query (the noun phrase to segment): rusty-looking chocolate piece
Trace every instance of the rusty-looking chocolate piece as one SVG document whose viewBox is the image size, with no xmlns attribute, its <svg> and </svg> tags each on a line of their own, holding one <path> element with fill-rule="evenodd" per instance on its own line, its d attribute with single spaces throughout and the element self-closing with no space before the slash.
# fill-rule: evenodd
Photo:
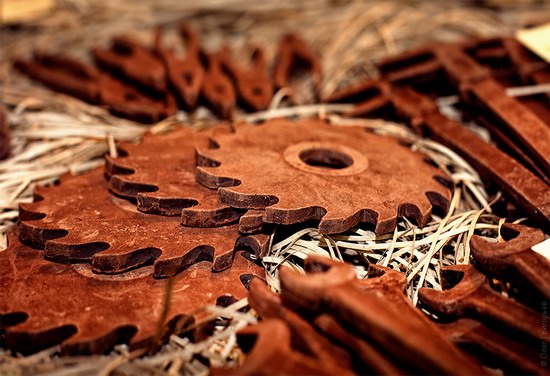
<svg viewBox="0 0 550 376">
<path fill-rule="evenodd" d="M 356 103 L 353 109 L 348 111 L 343 115 L 351 117 L 359 117 L 366 114 L 371 114 L 381 110 L 391 105 L 389 93 L 390 89 L 390 85 L 385 81 L 374 79 L 368 79 L 370 80 L 365 80 L 355 85 L 338 91 L 326 98 L 325 102 L 332 103 Z"/>
<path fill-rule="evenodd" d="M 29 61 L 17 60 L 14 66 L 31 77 L 58 91 L 68 94 L 92 104 L 105 105 L 109 111 L 119 116 L 146 123 L 155 123 L 162 119 L 175 113 L 177 109 L 175 102 L 170 94 L 163 99 L 158 99 L 145 95 L 134 87 L 130 86 L 91 66 L 69 57 L 58 55 L 35 53 L 33 60 Z"/>
<path fill-rule="evenodd" d="M 180 26 L 180 33 L 182 37 L 186 42 L 186 54 L 184 58 L 177 57 L 172 49 L 166 49 L 162 47 L 161 36 L 161 32 L 158 28 L 155 40 L 155 53 L 159 55 L 165 65 L 169 82 L 174 89 L 178 99 L 182 103 L 184 108 L 188 110 L 194 110 L 197 106 L 204 75 L 204 68 L 200 60 L 200 44 L 198 34 L 188 25 L 184 24 Z"/>
<path fill-rule="evenodd" d="M 21 239 L 31 245 L 44 248 L 46 257 L 66 262 L 91 261 L 93 270 L 102 273 L 119 273 L 137 267 L 154 260 L 154 276 L 159 277 L 170 276 L 198 261 L 205 260 L 212 261 L 212 270 L 217 271 L 223 270 L 231 266 L 234 250 L 245 245 L 259 255 L 266 243 L 268 236 L 239 237 L 237 225 L 233 225 L 207 229 L 182 227 L 178 218 L 144 214 L 137 211 L 133 204 L 110 195 L 102 175 L 102 169 L 98 168 L 92 172 L 81 176 L 64 176 L 59 186 L 48 188 L 37 188 L 35 194 L 43 200 L 30 204 L 21 204 Z"/>
<path fill-rule="evenodd" d="M 550 129 L 542 120 L 516 99 L 508 96 L 504 88 L 491 78 L 487 71 L 478 64 L 463 51 L 454 47 L 441 47 L 433 51 L 441 62 L 450 78 L 460 86 L 461 93 L 466 102 L 473 103 L 486 112 L 493 122 L 495 127 L 502 127 L 502 131 L 522 146 L 524 150 L 543 171 L 550 172 Z"/>
<path fill-rule="evenodd" d="M 107 49 L 95 48 L 92 51 L 94 58 L 99 66 L 141 86 L 150 90 L 158 94 L 165 94 L 167 90 L 166 77 L 166 71 L 160 59 L 148 48 L 138 42 L 127 37 L 115 37 L 112 41 L 111 47 Z"/>
<path fill-rule="evenodd" d="M 550 262 L 543 256 L 535 252 L 530 247 L 544 240 L 544 233 L 540 230 L 520 225 L 508 224 L 504 224 L 502 228 L 503 233 L 510 233 L 518 236 L 508 241 L 497 243 L 491 243 L 478 236 L 471 237 L 471 251 L 477 267 L 494 275 L 501 277 L 505 276 L 513 280 L 520 280 L 521 284 L 528 285 L 530 289 L 537 291 L 543 297 L 550 301 Z"/>
<path fill-rule="evenodd" d="M 10 135 L 4 106 L 0 106 L 0 160 L 6 159 L 10 153 L 10 146 L 11 144 L 10 139 Z"/>
<path fill-rule="evenodd" d="M 251 280 L 249 298 L 249 302 L 252 308 L 264 319 L 275 318 L 283 320 L 291 330 L 292 334 L 292 343 L 293 347 L 304 353 L 309 354 L 317 358 L 327 368 L 333 369 L 333 374 L 353 374 L 351 367 L 351 359 L 346 351 L 332 343 L 326 338 L 316 331 L 314 327 L 306 320 L 288 308 L 283 305 L 280 296 L 270 291 L 266 284 L 259 279 Z"/>
<path fill-rule="evenodd" d="M 226 45 L 220 53 L 221 57 L 221 61 L 224 68 L 234 81 L 235 85 L 240 101 L 244 106 L 252 111 L 260 111 L 267 108 L 273 96 L 273 86 L 270 78 L 267 73 L 266 64 L 264 53 L 261 48 L 256 48 L 253 53 L 251 59 L 251 66 L 247 71 L 241 68 L 231 59 L 230 52 Z"/>
<path fill-rule="evenodd" d="M 275 88 L 279 89 L 290 86 L 290 79 L 293 72 L 298 66 L 303 66 L 310 71 L 314 87 L 316 98 L 320 98 L 320 94 L 322 77 L 322 73 L 321 62 L 319 58 L 307 45 L 304 40 L 295 34 L 285 34 L 279 42 L 279 47 L 277 60 L 273 69 L 273 80 Z"/>
<path fill-rule="evenodd" d="M 421 312 L 416 313 L 411 305 L 403 312 L 405 306 L 400 303 L 396 304 L 388 301 L 384 288 L 380 286 L 367 289 L 357 280 L 353 267 L 321 257 L 309 257 L 305 262 L 306 276 L 283 267 L 280 272 L 281 287 L 284 300 L 305 312 L 316 314 L 323 312 L 330 314 L 351 332 L 359 334 L 379 349 L 383 349 L 387 355 L 399 360 L 405 369 L 418 369 L 420 373 L 451 374 L 483 374 L 481 367 L 464 356 L 456 347 L 452 345 L 434 325 L 421 316 Z M 390 275 L 387 289 L 393 291 L 398 285 Z"/>
<path fill-rule="evenodd" d="M 438 291 L 427 288 L 421 288 L 419 292 L 421 304 L 441 317 L 464 318 L 471 318 L 478 319 L 487 325 L 513 331 L 536 340 L 548 341 L 548 334 L 541 333 L 540 326 L 540 315 L 535 311 L 492 290 L 486 277 L 471 265 L 455 265 L 442 268 L 441 273 L 444 291 Z"/>
<path fill-rule="evenodd" d="M 474 320 L 468 319 L 460 319 L 454 322 L 443 324 L 438 324 L 438 328 L 443 332 L 448 339 L 474 356 L 485 363 L 489 367 L 494 368 L 503 369 L 506 374 L 531 374 L 540 375 L 547 374 L 541 365 L 539 354 L 532 349 L 505 336 L 494 331 Z"/>
<path fill-rule="evenodd" d="M 162 135 L 145 134 L 143 140 L 139 145 L 126 143 L 119 146 L 124 152 L 123 156 L 116 158 L 106 157 L 106 174 L 110 176 L 109 188 L 116 194 L 125 197 L 137 199 L 137 207 L 141 212 L 173 216 L 182 215 L 183 209 L 182 224 L 187 226 L 198 227 L 213 227 L 237 222 L 240 214 L 231 208 L 219 202 L 216 191 L 210 190 L 199 184 L 195 181 L 195 147 L 208 148 L 209 144 L 209 132 L 196 132 L 188 128 L 180 128 L 175 131 Z"/>
<path fill-rule="evenodd" d="M 307 352 L 315 356 L 326 365 L 330 367 L 350 369 L 351 365 L 349 355 L 343 351 L 341 347 L 337 346 L 321 335 L 303 318 L 283 304 L 281 297 L 271 292 L 261 280 L 252 280 L 249 291 L 249 301 L 252 308 L 264 318 L 278 318 L 284 321 L 288 325 L 292 332 L 294 347 L 307 350 Z M 374 347 L 359 337 L 345 330 L 334 318 L 326 314 L 321 314 L 313 319 L 315 326 L 328 337 L 339 342 L 341 346 L 346 346 L 348 351 L 357 355 L 362 364 L 356 371 L 360 374 L 372 371 L 383 374 L 401 374 L 402 372 L 387 359 Z"/>
<path fill-rule="evenodd" d="M 317 119 L 304 119 L 297 122 L 279 119 L 253 127 L 243 124 L 237 127 L 237 133 L 213 136 L 220 148 L 209 150 L 198 150 L 202 162 L 211 161 L 210 166 L 202 166 L 197 169 L 197 180 L 209 188 L 218 188 L 221 202 L 233 207 L 245 209 L 264 209 L 263 220 L 267 223 L 290 224 L 313 220 L 320 220 L 319 229 L 322 233 L 341 233 L 362 221 L 376 225 L 376 233 L 384 233 L 394 229 L 398 216 L 413 217 L 421 227 L 428 221 L 433 205 L 445 207 L 449 196 L 449 191 L 433 179 L 439 173 L 437 169 L 425 163 L 422 156 L 399 144 L 396 139 L 371 134 L 358 127 L 335 128 Z"/>
<path fill-rule="evenodd" d="M 344 373 L 341 369 L 336 374 L 333 367 L 328 367 L 316 357 L 306 355 L 293 349 L 291 343 L 292 334 L 285 322 L 278 319 L 267 319 L 258 324 L 247 327 L 238 332 L 238 344 L 247 352 L 247 357 L 243 364 L 236 368 L 212 369 L 212 375 L 237 375 L 241 376 L 272 375 L 334 375 L 341 374 L 349 376 L 350 372 Z"/>
<path fill-rule="evenodd" d="M 168 281 L 153 279 L 151 267 L 115 276 L 96 275 L 88 265 L 57 264 L 43 259 L 42 252 L 22 245 L 15 235 L 10 235 L 8 249 L 0 254 L 0 325 L 5 334 L 7 348 L 25 352 L 31 352 L 59 344 L 64 353 L 103 353 L 119 342 L 128 343 L 132 349 L 153 346 L 162 314 Z M 210 264 L 203 262 L 196 263 L 183 272 L 173 277 L 172 296 L 160 339 L 166 339 L 169 334 L 180 331 L 193 320 L 192 312 L 206 305 L 216 303 L 217 298 L 229 295 L 236 299 L 247 297 L 245 285 L 254 275 L 262 276 L 263 270 L 238 253 L 230 269 L 219 273 L 212 273 Z"/>
<path fill-rule="evenodd" d="M 202 57 L 206 67 L 206 71 L 203 82 L 202 90 L 202 94 L 210 109 L 222 119 L 231 119 L 233 114 L 234 109 L 236 102 L 236 94 L 232 83 L 228 76 L 224 73 L 221 59 L 220 52 L 214 53 L 207 53 L 203 52 Z"/>
<path fill-rule="evenodd" d="M 433 100 L 416 92 L 408 87 L 400 88 L 393 86 L 391 94 L 391 100 L 398 114 L 408 119 L 415 126 L 422 126 L 426 129 L 429 136 L 449 147 L 466 159 L 470 163 L 486 178 L 496 183 L 512 201 L 524 210 L 531 217 L 547 227 L 550 223 L 550 191 L 546 185 L 532 173 L 512 158 L 494 146 L 485 142 L 465 127 L 441 114 Z"/>
</svg>

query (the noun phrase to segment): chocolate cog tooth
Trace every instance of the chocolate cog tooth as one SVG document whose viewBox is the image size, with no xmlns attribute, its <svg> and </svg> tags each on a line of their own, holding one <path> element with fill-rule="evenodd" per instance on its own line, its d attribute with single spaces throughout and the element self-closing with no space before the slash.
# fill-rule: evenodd
<svg viewBox="0 0 550 376">
<path fill-rule="evenodd" d="M 218 201 L 216 191 L 208 189 L 196 182 L 195 175 L 196 158 L 195 153 L 195 147 L 210 148 L 210 134 L 215 131 L 201 132 L 196 132 L 188 128 L 179 128 L 174 131 L 164 135 L 158 135 L 146 134 L 139 145 L 126 143 L 120 145 L 125 155 L 115 158 L 108 157 L 105 169 L 106 175 L 110 177 L 109 188 L 119 196 L 136 199 L 138 209 L 146 213 L 170 216 L 180 216 L 185 209 L 185 215 L 182 220 L 184 225 L 199 227 L 209 227 L 220 226 L 236 222 L 241 214 Z M 219 129 L 216 133 L 224 132 Z"/>
<path fill-rule="evenodd" d="M 239 238 L 238 224 L 205 229 L 182 226 L 178 217 L 171 217 L 140 213 L 131 202 L 110 195 L 102 173 L 102 168 L 98 168 L 90 173 L 78 176 L 64 176 L 60 185 L 41 191 L 42 200 L 33 204 L 24 205 L 26 211 L 43 218 L 36 220 L 21 220 L 21 239 L 27 243 L 43 245 L 48 258 L 65 262 L 90 261 L 96 273 L 119 273 L 154 262 L 154 273 L 156 277 L 166 277 L 190 266 L 195 262 L 206 260 L 211 261 L 213 271 L 219 271 L 230 267 L 235 250 L 239 244 L 251 244 L 251 252 L 259 255 L 266 243 L 261 240 L 247 242 Z M 266 237 L 260 234 L 255 237 Z"/>
<path fill-rule="evenodd" d="M 133 349 L 151 346 L 158 334 L 158 324 L 162 317 L 168 280 L 159 280 L 152 277 L 153 267 L 147 267 L 114 276 L 94 274 L 88 264 L 60 264 L 45 260 L 41 252 L 21 244 L 15 235 L 10 234 L 8 250 L 0 252 L 0 318 L 1 328 L 5 333 L 5 344 L 8 348 L 24 352 L 32 352 L 59 344 L 64 353 L 103 353 L 118 343 L 127 343 Z M 215 303 L 219 297 L 228 296 L 238 299 L 246 297 L 247 291 L 243 281 L 248 281 L 253 276 L 263 276 L 263 269 L 249 261 L 239 252 L 235 257 L 232 267 L 222 272 L 213 273 L 208 262 L 199 262 L 173 277 L 171 300 L 161 334 L 163 338 L 175 331 L 178 325 L 173 325 L 176 320 L 191 322 L 202 317 L 191 313 L 201 307 Z"/>
<path fill-rule="evenodd" d="M 317 119 L 305 119 L 295 122 L 282 119 L 276 119 L 259 126 L 237 125 L 235 134 L 227 133 L 213 136 L 218 148 L 214 149 L 198 148 L 199 160 L 204 161 L 197 169 L 197 181 L 210 188 L 218 188 L 220 201 L 232 207 L 250 210 L 263 210 L 263 222 L 287 225 L 312 220 L 321 220 L 319 230 L 323 233 L 336 233 L 345 231 L 360 222 L 368 222 L 375 226 L 377 232 L 393 231 L 398 217 L 410 217 L 422 226 L 427 222 L 433 206 L 445 207 L 450 197 L 450 191 L 436 180 L 443 172 L 425 162 L 424 156 L 402 145 L 396 139 L 372 134 L 359 127 L 335 127 Z"/>
</svg>

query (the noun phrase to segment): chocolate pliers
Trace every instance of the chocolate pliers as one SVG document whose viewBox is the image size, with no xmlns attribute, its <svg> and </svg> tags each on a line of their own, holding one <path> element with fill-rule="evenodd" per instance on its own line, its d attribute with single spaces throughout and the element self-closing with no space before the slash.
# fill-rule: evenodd
<svg viewBox="0 0 550 376">
<path fill-rule="evenodd" d="M 273 86 L 266 70 L 266 64 L 264 52 L 260 47 L 256 48 L 253 53 L 251 59 L 251 66 L 247 71 L 241 68 L 231 59 L 230 52 L 227 46 L 224 46 L 220 52 L 220 56 L 223 67 L 233 80 L 241 103 L 247 108 L 253 111 L 260 111 L 267 108 L 273 96 Z"/>
<path fill-rule="evenodd" d="M 302 66 L 309 70 L 313 81 L 316 99 L 320 99 L 320 95 L 322 76 L 322 71 L 320 59 L 306 44 L 301 38 L 294 34 L 285 34 L 279 44 L 278 57 L 273 70 L 273 80 L 275 88 L 279 89 L 290 86 L 290 79 L 293 72 L 298 66 Z"/>
<path fill-rule="evenodd" d="M 200 44 L 198 35 L 189 25 L 183 24 L 180 27 L 180 34 L 182 38 L 186 43 L 186 54 L 184 58 L 177 57 L 173 49 L 167 49 L 162 46 L 161 35 L 161 30 L 157 29 L 155 37 L 155 44 L 154 51 L 162 60 L 166 68 L 168 81 L 174 90 L 178 100 L 186 110 L 192 110 L 196 109 L 204 76 L 204 70 L 200 58 Z"/>
<path fill-rule="evenodd" d="M 69 57 L 40 53 L 35 53 L 34 58 L 29 61 L 17 60 L 15 65 L 18 69 L 33 78 L 56 90 L 73 96 L 89 103 L 103 105 L 110 111 L 120 116 L 145 123 L 154 123 L 176 112 L 176 107 L 172 97 L 168 96 L 162 100 L 146 96 L 137 89 L 91 66 Z"/>
<path fill-rule="evenodd" d="M 160 59 L 149 49 L 138 42 L 126 37 L 114 37 L 111 47 L 107 49 L 97 48 L 92 49 L 92 54 L 98 65 L 102 68 L 112 73 L 151 91 L 157 95 L 165 95 L 167 90 L 166 77 L 166 71 Z"/>
<path fill-rule="evenodd" d="M 210 109 L 222 119 L 231 119 L 232 117 L 236 101 L 236 94 L 232 82 L 222 69 L 222 65 L 220 53 L 210 53 L 202 52 L 202 59 L 207 66 L 202 88 L 202 94 Z"/>
</svg>

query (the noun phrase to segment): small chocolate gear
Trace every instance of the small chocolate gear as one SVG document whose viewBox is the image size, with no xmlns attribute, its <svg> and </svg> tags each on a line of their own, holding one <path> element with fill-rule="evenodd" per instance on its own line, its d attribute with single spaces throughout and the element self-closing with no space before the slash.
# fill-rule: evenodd
<svg viewBox="0 0 550 376">
<path fill-rule="evenodd" d="M 196 263 L 171 279 L 172 293 L 164 321 L 161 325 L 169 281 L 152 278 L 152 266 L 114 276 L 94 274 L 88 264 L 59 264 L 44 259 L 42 252 L 21 244 L 15 235 L 10 234 L 8 250 L 0 252 L 0 329 L 5 332 L 5 344 L 7 348 L 27 353 L 60 344 L 62 352 L 72 354 L 103 353 L 118 343 L 128 343 L 131 349 L 152 347 L 170 334 L 181 331 L 203 316 L 192 314 L 200 308 L 218 302 L 245 298 L 247 285 L 254 276 L 263 276 L 263 269 L 237 253 L 231 268 L 220 273 L 212 273 L 210 264 L 205 262 Z"/>
<path fill-rule="evenodd" d="M 213 136 L 219 148 L 210 150 L 198 149 L 200 166 L 197 170 L 197 180 L 209 188 L 218 188 L 220 201 L 235 208 L 264 210 L 263 219 L 265 223 L 290 224 L 313 220 L 320 220 L 319 229 L 321 233 L 337 233 L 345 231 L 361 222 L 374 224 L 376 233 L 384 233 L 395 229 L 398 216 L 412 217 L 422 227 L 429 220 L 433 205 L 446 208 L 450 194 L 449 190 L 433 178 L 442 172 L 424 161 L 423 156 L 400 144 L 396 139 L 372 134 L 359 127 L 342 127 L 330 126 L 321 120 L 305 119 L 295 122 L 276 118 L 259 126 L 239 125 L 236 132 Z"/>
<path fill-rule="evenodd" d="M 196 132 L 188 128 L 181 128 L 164 135 L 145 134 L 143 140 L 140 144 L 123 143 L 119 146 L 124 155 L 118 158 L 106 157 L 106 175 L 111 177 L 109 185 L 110 189 L 119 196 L 136 199 L 138 209 L 143 212 L 172 216 L 182 215 L 182 223 L 187 226 L 198 227 L 211 227 L 229 224 L 237 221 L 240 214 L 230 207 L 219 202 L 216 191 L 208 189 L 196 182 L 195 175 L 195 147 L 208 148 L 211 142 L 208 132 Z M 218 129 L 220 133 L 226 129 Z"/>
<path fill-rule="evenodd" d="M 139 213 L 131 202 L 112 196 L 107 189 L 107 183 L 103 178 L 102 169 L 98 168 L 88 174 L 77 176 L 65 175 L 58 186 L 48 188 L 38 187 L 34 193 L 40 201 L 20 205 L 20 237 L 23 242 L 38 248 L 44 248 L 46 257 L 65 262 L 91 261 L 93 270 L 100 273 L 119 273 L 154 261 L 154 276 L 159 277 L 170 276 L 196 262 L 204 260 L 212 261 L 213 271 L 220 271 L 230 267 L 235 249 L 246 246 L 256 254 L 261 254 L 269 237 L 265 235 L 239 236 L 238 224 L 207 229 L 186 227 L 182 226 L 178 218 Z"/>
</svg>

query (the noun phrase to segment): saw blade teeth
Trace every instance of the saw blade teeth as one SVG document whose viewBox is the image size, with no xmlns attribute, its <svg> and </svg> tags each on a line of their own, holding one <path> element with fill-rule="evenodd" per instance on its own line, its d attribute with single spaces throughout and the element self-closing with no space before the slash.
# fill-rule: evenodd
<svg viewBox="0 0 550 376">
<path fill-rule="evenodd" d="M 268 223 L 275 223 L 289 225 L 303 222 L 309 220 L 321 220 L 327 214 L 327 210 L 318 206 L 311 206 L 300 208 L 295 208 L 291 209 L 280 207 L 276 205 L 265 208 L 264 220 Z"/>
<path fill-rule="evenodd" d="M 21 241 L 38 249 L 43 249 L 47 241 L 63 237 L 67 235 L 68 231 L 48 222 L 47 218 L 46 219 L 33 220 L 21 222 L 19 228 Z"/>
<path fill-rule="evenodd" d="M 212 189 L 217 189 L 220 187 L 232 187 L 241 184 L 239 180 L 223 176 L 222 170 L 217 167 L 213 167 L 199 166 L 196 170 L 196 180 L 201 184 L 207 188 Z"/>
<path fill-rule="evenodd" d="M 91 260 L 95 254 L 105 251 L 109 248 L 109 244 L 104 242 L 78 243 L 82 240 L 80 236 L 75 236 L 72 232 L 67 232 L 67 235 L 61 238 L 46 241 L 45 248 L 45 255 L 47 258 L 62 262 L 74 262 Z"/>
<path fill-rule="evenodd" d="M 275 196 L 264 194 L 260 194 L 248 193 L 251 191 L 244 185 L 238 185 L 236 186 L 219 188 L 218 193 L 220 201 L 232 207 L 240 209 L 262 209 L 277 204 L 279 200 Z"/>
</svg>

